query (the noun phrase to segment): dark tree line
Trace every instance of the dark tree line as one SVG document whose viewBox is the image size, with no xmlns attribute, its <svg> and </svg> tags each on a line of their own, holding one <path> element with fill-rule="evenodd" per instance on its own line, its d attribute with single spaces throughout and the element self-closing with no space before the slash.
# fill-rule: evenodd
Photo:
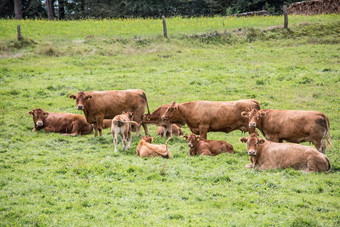
<svg viewBox="0 0 340 227">
<path fill-rule="evenodd" d="M 282 5 L 302 0 L 211 0 L 123 0 L 1 0 L 0 5 L 0 18 L 15 18 L 19 19 L 26 18 L 70 19 L 93 18 L 119 18 L 142 17 L 152 17 L 157 18 L 163 15 L 168 17 L 173 16 L 186 16 L 184 17 L 199 16 L 228 15 L 245 12 L 254 11 L 265 9 L 272 14 L 280 14 Z"/>
</svg>

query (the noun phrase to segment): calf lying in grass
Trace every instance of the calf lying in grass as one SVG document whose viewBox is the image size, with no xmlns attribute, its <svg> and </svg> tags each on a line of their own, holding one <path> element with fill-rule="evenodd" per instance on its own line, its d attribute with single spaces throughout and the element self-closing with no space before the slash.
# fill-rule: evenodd
<svg viewBox="0 0 340 227">
<path fill-rule="evenodd" d="M 122 140 L 123 146 L 127 151 L 130 147 L 132 138 L 131 129 L 131 124 L 133 124 L 139 126 L 138 122 L 132 121 L 133 115 L 131 112 L 126 113 L 124 112 L 120 115 L 116 115 L 112 120 L 111 130 L 115 147 L 114 153 L 115 152 L 117 152 L 117 137 L 119 133 L 120 135 Z M 129 139 L 128 144 L 127 146 L 127 138 Z"/>
<path fill-rule="evenodd" d="M 188 137 L 184 136 L 188 141 L 188 146 L 190 147 L 189 154 L 190 156 L 199 155 L 206 155 L 213 156 L 218 155 L 222 153 L 234 153 L 234 151 L 233 146 L 225 141 L 205 140 L 201 140 L 194 134 L 192 134 Z"/>
<path fill-rule="evenodd" d="M 152 140 L 152 138 L 148 136 L 146 137 L 140 139 L 142 140 L 140 140 L 136 150 L 136 154 L 140 156 L 141 158 L 148 157 L 155 157 L 160 156 L 164 158 L 172 158 L 172 156 L 169 150 L 168 149 L 167 144 L 172 137 L 169 137 L 166 142 L 165 145 L 159 145 L 151 144 Z"/>
<path fill-rule="evenodd" d="M 280 168 L 287 168 L 291 167 L 297 170 L 302 170 L 306 172 L 328 172 L 331 167 L 329 160 L 325 155 L 319 152 L 313 147 L 290 143 L 277 143 L 260 139 L 255 133 L 251 133 L 248 138 L 244 137 L 240 138 L 241 143 L 247 143 L 247 148 L 251 163 L 246 165 L 247 168 L 252 168 L 260 170 Z"/>
<path fill-rule="evenodd" d="M 159 126 L 157 130 L 157 135 L 160 135 L 164 137 L 168 136 L 172 137 L 172 135 L 179 136 L 184 135 L 183 130 L 182 132 L 181 127 L 176 124 L 171 124 L 171 129 L 169 129 L 165 126 Z"/>
</svg>

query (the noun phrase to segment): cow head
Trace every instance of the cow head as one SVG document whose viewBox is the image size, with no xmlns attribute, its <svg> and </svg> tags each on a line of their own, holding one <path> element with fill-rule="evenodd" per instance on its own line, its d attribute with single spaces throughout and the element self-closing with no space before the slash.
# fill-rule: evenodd
<svg viewBox="0 0 340 227">
<path fill-rule="evenodd" d="M 91 99 L 93 97 L 90 95 L 86 95 L 86 93 L 81 91 L 80 91 L 76 94 L 78 95 L 70 95 L 69 97 L 72 99 L 76 99 L 76 102 L 77 110 L 83 110 L 84 108 L 84 104 L 86 101 Z"/>
<path fill-rule="evenodd" d="M 197 146 L 197 144 L 199 140 L 199 136 L 198 138 L 195 134 L 191 134 L 191 136 L 190 134 L 188 138 L 187 136 L 188 143 L 188 147 L 190 147 L 191 148 L 189 152 L 189 155 L 192 156 L 196 155 L 196 150 L 192 148 L 198 147 Z"/>
<path fill-rule="evenodd" d="M 154 139 L 154 137 L 146 136 L 141 139 L 145 140 L 145 142 L 150 143 L 152 143 Z"/>
<path fill-rule="evenodd" d="M 145 122 L 146 122 L 150 121 L 151 117 L 151 114 L 144 114 L 142 117 L 142 121 Z"/>
<path fill-rule="evenodd" d="M 240 138 L 240 141 L 243 143 L 247 143 L 247 148 L 249 157 L 250 156 L 256 156 L 258 149 L 259 145 L 265 143 L 265 141 L 264 139 L 260 139 L 256 133 L 252 133 L 247 137 L 249 138 L 244 137 Z"/>
<path fill-rule="evenodd" d="M 263 118 L 265 115 L 265 113 L 260 110 L 254 109 L 252 109 L 252 110 L 248 112 L 246 111 L 242 112 L 241 115 L 241 116 L 249 119 L 249 128 L 255 128 L 260 124 L 261 118 Z"/>
<path fill-rule="evenodd" d="M 28 113 L 33 116 L 33 120 L 35 125 L 39 127 L 42 127 L 44 124 L 44 122 L 47 116 L 48 116 L 48 112 L 46 112 L 43 110 L 39 108 L 37 108 L 33 110 Z"/>
<path fill-rule="evenodd" d="M 162 120 L 166 122 L 169 121 L 175 121 L 181 119 L 180 113 L 178 108 L 178 104 L 176 104 L 173 100 L 170 105 L 164 113 L 161 118 Z"/>
<path fill-rule="evenodd" d="M 127 112 L 123 111 L 122 114 L 126 115 L 128 118 L 128 119 L 132 121 L 133 119 L 134 113 L 132 112 Z"/>
</svg>

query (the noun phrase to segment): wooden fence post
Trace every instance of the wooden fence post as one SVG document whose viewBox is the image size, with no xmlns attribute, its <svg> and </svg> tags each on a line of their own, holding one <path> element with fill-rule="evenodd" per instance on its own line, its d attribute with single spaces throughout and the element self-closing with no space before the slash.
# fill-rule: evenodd
<svg viewBox="0 0 340 227">
<path fill-rule="evenodd" d="M 17 40 L 20 41 L 22 39 L 21 34 L 21 32 L 20 25 L 17 25 Z"/>
<path fill-rule="evenodd" d="M 287 5 L 283 5 L 283 9 L 284 19 L 284 28 L 287 29 L 288 29 L 288 20 L 287 9 Z"/>
<path fill-rule="evenodd" d="M 163 26 L 163 34 L 165 38 L 168 38 L 167 34 L 167 30 L 165 16 L 162 16 Z"/>
</svg>

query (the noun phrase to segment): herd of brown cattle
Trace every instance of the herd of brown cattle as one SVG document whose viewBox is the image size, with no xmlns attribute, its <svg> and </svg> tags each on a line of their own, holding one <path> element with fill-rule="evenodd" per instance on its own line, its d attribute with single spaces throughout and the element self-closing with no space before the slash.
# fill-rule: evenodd
<svg viewBox="0 0 340 227">
<path fill-rule="evenodd" d="M 233 146 L 225 141 L 207 140 L 207 132 L 229 132 L 236 130 L 249 133 L 249 137 L 244 137 L 239 140 L 247 145 L 248 153 L 251 163 L 246 165 L 247 168 L 255 168 L 259 170 L 290 167 L 308 172 L 328 172 L 331 167 L 329 160 L 325 155 L 326 147 L 326 139 L 329 146 L 331 146 L 328 118 L 322 112 L 310 111 L 282 110 L 268 109 L 261 110 L 259 102 L 252 100 L 240 100 L 231 102 L 225 101 L 195 101 L 183 103 L 176 103 L 166 104 L 159 107 L 152 113 L 150 113 L 146 96 L 142 90 L 134 90 L 97 91 L 85 92 L 79 92 L 75 95 L 70 95 L 70 99 L 75 99 L 77 109 L 82 110 L 85 116 L 67 113 L 49 113 L 39 108 L 33 110 L 28 113 L 33 116 L 34 126 L 33 132 L 42 129 L 46 132 L 56 132 L 65 135 L 86 135 L 95 130 L 95 136 L 102 135 L 102 128 L 111 128 L 115 149 L 117 153 L 117 134 L 121 136 L 123 147 L 128 151 L 131 143 L 131 132 L 134 128 L 138 137 L 142 125 L 146 135 L 140 140 L 135 153 L 141 157 L 153 157 L 160 156 L 166 158 L 173 158 L 166 145 L 173 135 L 180 136 L 188 140 L 189 155 L 217 155 L 224 152 L 234 153 Z M 158 125 L 157 135 L 170 136 L 165 145 L 158 145 L 152 144 L 152 138 L 148 136 L 147 124 L 153 124 Z M 180 127 L 186 124 L 193 134 L 186 137 Z M 303 142 L 311 142 L 316 148 L 296 144 Z M 260 130 L 266 140 L 260 139 L 256 128 Z M 284 140 L 292 143 L 282 143 Z M 147 108 L 148 113 L 144 114 Z"/>
</svg>

